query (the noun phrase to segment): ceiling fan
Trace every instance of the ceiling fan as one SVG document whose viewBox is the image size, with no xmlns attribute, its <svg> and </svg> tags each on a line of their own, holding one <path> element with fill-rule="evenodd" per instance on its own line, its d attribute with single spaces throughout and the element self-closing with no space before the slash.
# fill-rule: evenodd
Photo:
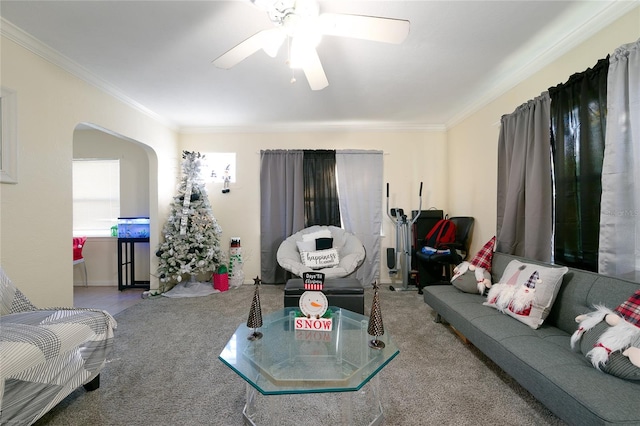
<svg viewBox="0 0 640 426">
<path fill-rule="evenodd" d="M 328 86 L 328 81 L 316 49 L 323 35 L 348 37 L 380 42 L 399 44 L 406 38 L 409 32 L 410 24 L 408 20 L 358 15 L 327 13 L 319 13 L 318 0 L 250 0 L 254 5 L 266 11 L 275 28 L 260 31 L 212 61 L 217 68 L 229 69 L 261 49 L 270 56 L 275 58 L 282 44 L 287 40 L 289 48 L 287 62 L 292 69 L 302 69 L 312 90 L 320 90 Z"/>
</svg>

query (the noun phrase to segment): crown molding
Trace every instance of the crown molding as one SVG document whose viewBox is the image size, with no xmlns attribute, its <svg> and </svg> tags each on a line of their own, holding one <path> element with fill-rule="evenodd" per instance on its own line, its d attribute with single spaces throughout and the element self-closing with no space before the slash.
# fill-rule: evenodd
<svg viewBox="0 0 640 426">
<path fill-rule="evenodd" d="M 177 130 L 177 126 L 173 123 L 144 106 L 126 95 L 116 87 L 98 77 L 88 70 L 67 57 L 63 55 L 5 19 L 0 16 L 0 35 L 12 41 L 42 58 L 68 72 L 78 78 L 93 86 L 167 127 L 173 130 Z"/>
<path fill-rule="evenodd" d="M 506 75 L 502 75 L 489 84 L 490 87 L 478 96 L 474 96 L 475 100 L 470 103 L 445 124 L 445 128 L 450 128 L 458 124 L 490 103 L 556 60 L 629 12 L 640 6 L 640 0 L 615 0 L 608 3 L 601 12 L 587 20 L 579 27 L 566 36 L 547 48 L 541 53 L 522 65 L 516 70 Z"/>
</svg>

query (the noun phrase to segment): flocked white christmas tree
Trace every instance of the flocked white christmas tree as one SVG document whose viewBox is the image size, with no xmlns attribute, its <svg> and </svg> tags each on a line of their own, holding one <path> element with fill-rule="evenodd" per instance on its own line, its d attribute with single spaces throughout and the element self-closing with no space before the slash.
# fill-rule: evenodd
<svg viewBox="0 0 640 426">
<path fill-rule="evenodd" d="M 203 181 L 200 175 L 201 160 L 205 157 L 198 152 L 183 151 L 183 161 L 182 165 L 183 177 L 178 189 L 178 193 L 171 204 L 169 217 L 163 228 L 164 241 L 160 244 L 156 254 L 159 258 L 158 275 L 161 282 L 180 282 L 188 276 L 194 279 L 200 274 L 213 274 L 224 260 L 224 255 L 220 246 L 220 239 L 221 229 L 213 215 L 211 207 Z"/>
</svg>

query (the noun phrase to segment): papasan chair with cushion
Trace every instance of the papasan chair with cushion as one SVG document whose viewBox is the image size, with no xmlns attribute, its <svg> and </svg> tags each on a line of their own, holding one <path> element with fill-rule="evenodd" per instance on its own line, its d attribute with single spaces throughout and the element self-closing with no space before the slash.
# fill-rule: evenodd
<svg viewBox="0 0 640 426">
<path fill-rule="evenodd" d="M 315 225 L 304 229 L 288 237 L 280 246 L 277 252 L 277 260 L 281 267 L 295 275 L 301 277 L 303 272 L 321 272 L 325 274 L 325 279 L 332 279 L 345 277 L 355 272 L 365 259 L 365 250 L 363 245 L 357 237 L 341 228 L 332 226 Z"/>
</svg>

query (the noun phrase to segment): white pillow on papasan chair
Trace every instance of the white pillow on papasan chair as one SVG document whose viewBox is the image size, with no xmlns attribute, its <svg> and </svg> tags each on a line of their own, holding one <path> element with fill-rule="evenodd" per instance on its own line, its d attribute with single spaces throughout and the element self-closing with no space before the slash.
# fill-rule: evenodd
<svg viewBox="0 0 640 426">
<path fill-rule="evenodd" d="M 357 237 L 341 228 L 332 226 L 315 225 L 304 229 L 288 237 L 280 246 L 277 252 L 277 260 L 281 267 L 295 275 L 301 277 L 303 272 L 321 272 L 325 274 L 325 279 L 340 278 L 345 277 L 355 272 L 365 259 L 365 250 L 363 245 Z M 324 253 L 328 259 L 335 259 L 335 252 L 337 252 L 337 265 L 326 267 L 311 267 L 304 264 L 301 257 L 301 253 L 309 259 L 314 259 Z M 323 248 L 327 245 L 326 234 L 329 230 L 331 247 L 316 250 L 316 239 L 323 241 Z"/>
</svg>

